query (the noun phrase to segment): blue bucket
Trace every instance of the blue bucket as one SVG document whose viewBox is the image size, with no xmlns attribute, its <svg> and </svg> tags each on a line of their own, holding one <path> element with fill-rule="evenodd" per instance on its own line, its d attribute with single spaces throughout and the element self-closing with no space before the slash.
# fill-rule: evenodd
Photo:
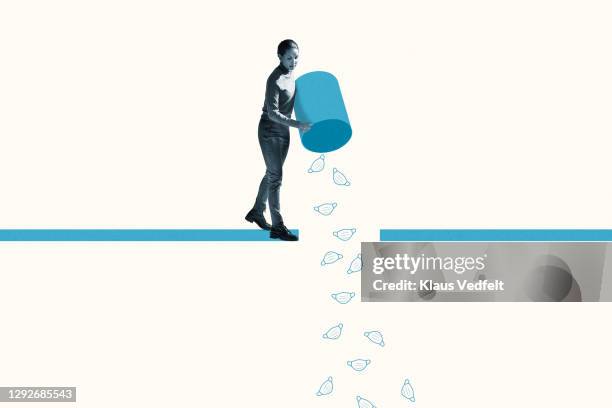
<svg viewBox="0 0 612 408">
<path fill-rule="evenodd" d="M 295 113 L 297 121 L 312 123 L 312 128 L 307 132 L 299 131 L 302 143 L 306 149 L 319 153 L 326 153 L 339 149 L 351 139 L 352 131 L 338 82 L 334 75 L 323 71 L 314 71 L 301 76 L 296 80 Z"/>
</svg>

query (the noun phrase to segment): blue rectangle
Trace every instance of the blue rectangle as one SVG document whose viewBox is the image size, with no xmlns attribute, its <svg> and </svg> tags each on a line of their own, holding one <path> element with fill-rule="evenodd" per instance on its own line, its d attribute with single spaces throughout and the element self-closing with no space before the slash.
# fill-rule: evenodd
<svg viewBox="0 0 612 408">
<path fill-rule="evenodd" d="M 0 229 L 0 241 L 279 241 L 269 238 L 269 231 L 253 229 Z M 299 235 L 299 230 L 291 230 L 292 234 Z"/>
<path fill-rule="evenodd" d="M 447 241 L 482 242 L 605 242 L 612 242 L 612 230 L 608 229 L 380 229 L 380 241 L 442 242 Z"/>
</svg>

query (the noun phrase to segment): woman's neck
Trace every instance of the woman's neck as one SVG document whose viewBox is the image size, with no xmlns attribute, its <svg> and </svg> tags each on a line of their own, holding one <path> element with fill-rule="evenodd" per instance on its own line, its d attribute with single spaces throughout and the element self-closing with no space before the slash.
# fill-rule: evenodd
<svg viewBox="0 0 612 408">
<path fill-rule="evenodd" d="M 290 70 L 285 67 L 281 62 L 279 65 L 279 66 L 281 70 L 282 73 L 285 74 L 290 74 L 291 72 Z"/>
</svg>

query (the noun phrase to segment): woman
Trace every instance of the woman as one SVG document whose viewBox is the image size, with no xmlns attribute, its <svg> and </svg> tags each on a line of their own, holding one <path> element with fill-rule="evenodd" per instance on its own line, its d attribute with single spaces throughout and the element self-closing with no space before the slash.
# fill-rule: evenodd
<svg viewBox="0 0 612 408">
<path fill-rule="evenodd" d="M 289 127 L 300 128 L 304 133 L 310 129 L 312 124 L 291 119 L 294 104 L 295 92 L 295 82 L 293 76 L 293 71 L 298 63 L 299 51 L 298 46 L 293 40 L 287 39 L 278 44 L 277 53 L 280 62 L 267 79 L 265 98 L 262 115 L 259 122 L 258 135 L 259 142 L 266 166 L 266 172 L 260 184 L 255 204 L 245 217 L 248 222 L 255 222 L 261 229 L 270 230 L 270 237 L 288 241 L 297 241 L 298 237 L 290 232 L 284 224 L 280 211 L 279 193 L 282 180 L 282 169 L 289 147 Z M 268 224 L 263 214 L 266 207 L 266 201 L 268 201 L 272 224 Z"/>
</svg>

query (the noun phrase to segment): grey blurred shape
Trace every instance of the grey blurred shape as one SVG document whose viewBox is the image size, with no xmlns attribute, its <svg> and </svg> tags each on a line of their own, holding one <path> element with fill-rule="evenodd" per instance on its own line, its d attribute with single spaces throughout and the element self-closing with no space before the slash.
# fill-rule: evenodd
<svg viewBox="0 0 612 408">
<path fill-rule="evenodd" d="M 523 286 L 528 297 L 533 301 L 540 302 L 542 301 L 547 302 L 551 301 L 555 302 L 568 301 L 581 301 L 580 287 L 574 278 L 570 268 L 564 260 L 557 256 L 553 255 L 542 255 L 537 258 L 531 271 L 525 275 Z M 573 292 L 571 297 L 568 299 L 569 292 Z"/>
</svg>

